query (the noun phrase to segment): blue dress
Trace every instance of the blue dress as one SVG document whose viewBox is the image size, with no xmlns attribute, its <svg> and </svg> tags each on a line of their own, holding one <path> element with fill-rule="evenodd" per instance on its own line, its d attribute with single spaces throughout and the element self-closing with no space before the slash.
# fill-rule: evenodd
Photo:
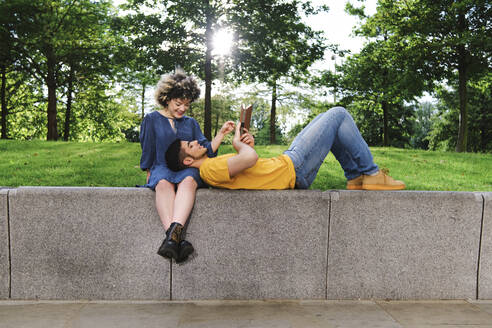
<svg viewBox="0 0 492 328">
<path fill-rule="evenodd" d="M 145 170 L 150 169 L 150 175 L 148 183 L 143 186 L 154 190 L 158 182 L 163 179 L 176 184 L 180 182 L 189 176 L 193 177 L 199 186 L 205 186 L 199 175 L 199 170 L 195 168 L 189 168 L 176 172 L 169 169 L 165 159 L 165 154 L 170 144 L 178 138 L 185 141 L 189 141 L 198 140 L 199 144 L 207 148 L 207 155 L 214 158 L 218 152 L 213 152 L 210 141 L 205 138 L 197 122 L 193 118 L 185 116 L 179 119 L 174 119 L 176 133 L 173 129 L 168 119 L 157 111 L 146 114 L 141 124 L 140 133 L 140 141 L 142 152 L 140 163 L 140 169 Z"/>
</svg>

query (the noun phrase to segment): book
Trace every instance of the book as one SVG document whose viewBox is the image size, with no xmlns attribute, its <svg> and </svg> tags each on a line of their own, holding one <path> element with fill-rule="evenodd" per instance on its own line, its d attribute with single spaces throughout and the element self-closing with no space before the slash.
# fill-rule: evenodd
<svg viewBox="0 0 492 328">
<path fill-rule="evenodd" d="M 243 105 L 241 105 L 240 117 L 241 129 L 241 136 L 244 132 L 244 129 L 247 129 L 249 132 L 250 127 L 252 110 L 253 110 L 253 104 L 250 105 L 246 107 Z"/>
</svg>

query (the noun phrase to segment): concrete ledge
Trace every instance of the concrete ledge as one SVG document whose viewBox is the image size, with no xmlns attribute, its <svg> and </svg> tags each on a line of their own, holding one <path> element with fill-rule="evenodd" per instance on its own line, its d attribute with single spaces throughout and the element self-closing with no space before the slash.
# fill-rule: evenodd
<svg viewBox="0 0 492 328">
<path fill-rule="evenodd" d="M 477 284 L 477 266 L 478 260 L 482 210 L 482 198 L 480 194 L 461 192 L 359 192 L 340 191 L 332 196 L 332 213 L 331 217 L 328 262 L 328 299 L 459 299 L 476 298 Z"/>
<path fill-rule="evenodd" d="M 8 223 L 8 189 L 0 189 L 0 299 L 7 299 L 9 296 L 9 282 L 10 274 L 9 251 L 9 246 Z"/>
<path fill-rule="evenodd" d="M 492 193 L 403 191 L 397 192 L 329 191 L 232 191 L 205 189 L 199 190 L 188 228 L 188 238 L 196 248 L 195 257 L 183 264 L 172 263 L 155 254 L 165 234 L 155 210 L 154 191 L 138 188 L 90 188 L 23 187 L 0 192 L 0 298 L 33 299 L 167 300 L 172 299 L 402 299 L 492 299 Z M 11 243 L 9 251 L 8 237 L 9 226 Z"/>
<path fill-rule="evenodd" d="M 188 229 L 189 237 L 197 250 L 196 258 L 183 265 L 173 266 L 173 299 L 264 299 L 285 298 L 306 299 L 324 299 L 326 295 L 326 260 L 329 210 L 329 194 L 318 191 L 242 191 L 200 190 Z"/>
<path fill-rule="evenodd" d="M 483 194 L 484 200 L 483 223 L 481 246 L 481 252 L 479 272 L 479 278 L 478 299 L 492 299 L 492 192 Z"/>
<path fill-rule="evenodd" d="M 163 237 L 163 230 L 154 208 L 154 194 L 151 190 L 131 188 L 20 188 L 9 192 L 10 210 L 12 282 L 12 299 L 170 299 L 170 262 L 155 254 Z"/>
</svg>

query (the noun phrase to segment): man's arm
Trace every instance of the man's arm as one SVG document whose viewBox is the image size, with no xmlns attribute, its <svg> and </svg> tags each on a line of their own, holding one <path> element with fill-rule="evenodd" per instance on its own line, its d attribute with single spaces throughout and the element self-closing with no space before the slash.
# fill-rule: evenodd
<svg viewBox="0 0 492 328">
<path fill-rule="evenodd" d="M 227 163 L 228 165 L 229 176 L 232 178 L 243 171 L 255 165 L 258 159 L 258 156 L 256 152 L 252 147 L 254 144 L 254 140 L 252 136 L 244 133 L 242 137 L 240 132 L 241 128 L 241 123 L 236 124 L 235 134 L 232 143 L 238 154 L 228 159 Z M 251 144 L 252 146 L 247 145 Z M 244 143 L 247 142 L 248 144 Z"/>
</svg>

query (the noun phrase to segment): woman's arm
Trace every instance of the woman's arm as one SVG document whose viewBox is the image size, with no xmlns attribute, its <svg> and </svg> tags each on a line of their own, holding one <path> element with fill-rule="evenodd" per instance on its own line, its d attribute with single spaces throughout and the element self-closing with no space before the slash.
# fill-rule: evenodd
<svg viewBox="0 0 492 328">
<path fill-rule="evenodd" d="M 211 143 L 203 134 L 198 124 L 195 120 L 191 118 L 193 125 L 193 139 L 198 141 L 199 145 L 206 147 L 208 151 L 207 152 L 208 157 L 213 157 L 217 156 L 217 151 L 225 135 L 232 131 L 234 128 L 234 122 L 230 121 L 226 122 Z"/>
<path fill-rule="evenodd" d="M 226 121 L 223 125 L 221 129 L 214 138 L 211 143 L 211 146 L 214 153 L 217 152 L 218 149 L 223 140 L 223 138 L 233 130 L 234 130 L 234 122 L 230 121 Z"/>
<path fill-rule="evenodd" d="M 152 124 L 152 120 L 147 114 L 143 120 L 140 127 L 140 137 L 139 135 L 142 152 L 140 163 L 140 168 L 143 170 L 149 170 L 152 166 L 154 162 L 155 158 L 155 143 L 156 143 L 154 130 Z"/>
</svg>

